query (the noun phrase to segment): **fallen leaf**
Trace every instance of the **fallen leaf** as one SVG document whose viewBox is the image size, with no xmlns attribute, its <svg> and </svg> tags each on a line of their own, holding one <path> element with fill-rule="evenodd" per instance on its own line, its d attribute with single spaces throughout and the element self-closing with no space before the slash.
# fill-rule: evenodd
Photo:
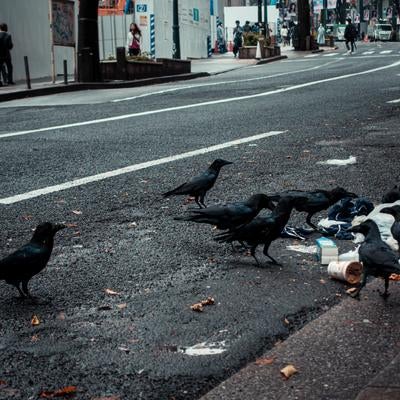
<svg viewBox="0 0 400 400">
<path fill-rule="evenodd" d="M 290 377 L 298 372 L 296 368 L 292 365 L 287 365 L 287 366 L 280 370 L 280 371 L 282 375 L 285 379 L 289 379 Z"/>
<path fill-rule="evenodd" d="M 394 273 L 390 275 L 389 279 L 395 281 L 400 281 L 400 274 L 394 274 Z"/>
<path fill-rule="evenodd" d="M 255 361 L 255 364 L 258 365 L 270 365 L 274 363 L 275 357 L 270 357 L 272 358 L 260 358 Z"/>
<path fill-rule="evenodd" d="M 215 299 L 209 296 L 207 299 L 201 301 L 201 305 L 205 306 L 208 305 L 214 305 L 215 303 Z"/>
<path fill-rule="evenodd" d="M 31 324 L 32 326 L 36 326 L 40 324 L 41 323 L 39 319 L 36 315 L 33 315 L 32 319 L 31 320 Z"/>
<path fill-rule="evenodd" d="M 121 309 L 121 310 L 126 308 L 127 307 L 127 303 L 121 303 L 123 304 L 119 304 L 118 303 L 117 308 Z"/>
<path fill-rule="evenodd" d="M 204 308 L 202 304 L 200 303 L 197 303 L 193 304 L 190 308 L 194 311 L 199 312 L 203 312 L 203 308 Z"/>
<path fill-rule="evenodd" d="M 119 295 L 120 293 L 113 290 L 107 288 L 106 290 L 105 288 L 105 293 L 109 295 Z"/>
<path fill-rule="evenodd" d="M 76 386 L 69 386 L 53 391 L 42 391 L 39 396 L 39 397 L 44 398 L 50 398 L 61 397 L 70 396 L 76 394 L 77 388 Z"/>
<path fill-rule="evenodd" d="M 72 213 L 76 215 L 81 215 L 82 213 L 82 211 L 78 210 L 72 210 Z"/>
</svg>

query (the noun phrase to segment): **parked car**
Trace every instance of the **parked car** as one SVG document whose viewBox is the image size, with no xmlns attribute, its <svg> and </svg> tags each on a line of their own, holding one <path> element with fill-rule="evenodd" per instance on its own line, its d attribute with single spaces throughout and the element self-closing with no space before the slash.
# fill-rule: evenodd
<svg viewBox="0 0 400 400">
<path fill-rule="evenodd" d="M 368 38 L 377 41 L 375 40 L 387 41 L 391 40 L 392 36 L 392 32 L 393 30 L 392 25 L 388 24 L 375 24 L 377 25 L 368 27 Z"/>
</svg>

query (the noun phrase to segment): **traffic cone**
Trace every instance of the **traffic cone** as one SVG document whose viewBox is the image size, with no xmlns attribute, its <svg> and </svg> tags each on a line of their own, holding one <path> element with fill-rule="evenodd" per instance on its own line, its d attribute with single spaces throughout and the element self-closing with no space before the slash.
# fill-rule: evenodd
<svg viewBox="0 0 400 400">
<path fill-rule="evenodd" d="M 218 42 L 216 39 L 214 49 L 214 54 L 215 54 L 219 53 L 219 49 Z"/>
<path fill-rule="evenodd" d="M 228 50 L 229 52 L 233 52 L 233 45 L 232 41 L 229 41 Z"/>
<path fill-rule="evenodd" d="M 364 37 L 363 41 L 367 43 L 369 42 L 368 34 L 367 33 Z"/>
<path fill-rule="evenodd" d="M 257 41 L 256 57 L 254 58 L 259 59 L 261 59 L 262 58 L 261 53 L 260 41 Z"/>
</svg>

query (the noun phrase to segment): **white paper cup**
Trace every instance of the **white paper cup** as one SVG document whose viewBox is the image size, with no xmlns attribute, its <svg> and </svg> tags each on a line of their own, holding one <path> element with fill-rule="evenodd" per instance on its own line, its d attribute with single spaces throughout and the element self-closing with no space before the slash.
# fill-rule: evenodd
<svg viewBox="0 0 400 400">
<path fill-rule="evenodd" d="M 357 284 L 360 280 L 363 266 L 360 262 L 352 261 L 331 261 L 328 266 L 328 274 L 333 278 L 341 280 L 346 281 L 351 284 Z"/>
</svg>

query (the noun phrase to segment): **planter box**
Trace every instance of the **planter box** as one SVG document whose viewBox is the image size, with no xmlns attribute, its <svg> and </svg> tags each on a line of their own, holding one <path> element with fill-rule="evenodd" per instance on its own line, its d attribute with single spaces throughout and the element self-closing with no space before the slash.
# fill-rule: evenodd
<svg viewBox="0 0 400 400">
<path fill-rule="evenodd" d="M 126 68 L 127 75 L 125 79 L 129 80 L 149 78 L 152 77 L 156 77 L 165 75 L 163 72 L 163 64 L 158 62 L 144 61 L 127 61 Z"/>
<path fill-rule="evenodd" d="M 170 59 L 164 58 L 158 58 L 156 61 L 163 64 L 163 69 L 164 67 L 163 74 L 166 75 L 174 75 L 187 73 L 191 73 L 191 61 L 185 60 Z"/>
<path fill-rule="evenodd" d="M 254 59 L 256 56 L 257 46 L 244 46 L 239 48 L 239 59 Z"/>
</svg>

